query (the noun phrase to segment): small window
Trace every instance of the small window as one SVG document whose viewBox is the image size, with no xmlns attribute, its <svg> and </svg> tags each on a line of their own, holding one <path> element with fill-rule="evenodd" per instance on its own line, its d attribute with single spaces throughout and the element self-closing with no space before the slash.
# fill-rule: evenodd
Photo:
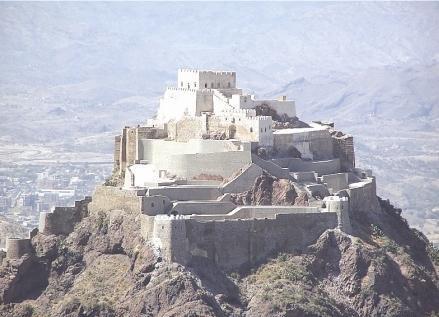
<svg viewBox="0 0 439 317">
<path fill-rule="evenodd" d="M 247 101 L 247 97 L 244 98 L 244 103 L 248 102 Z"/>
<path fill-rule="evenodd" d="M 207 83 L 205 83 L 204 87 L 207 88 Z"/>
<path fill-rule="evenodd" d="M 185 86 L 184 85 L 183 81 L 182 83 L 181 81 L 181 87 Z"/>
<path fill-rule="evenodd" d="M 195 81 L 194 83 L 194 87 L 196 88 L 197 87 L 197 83 Z"/>
<path fill-rule="evenodd" d="M 162 226 L 161 229 L 164 229 L 164 226 Z"/>
<path fill-rule="evenodd" d="M 263 131 L 262 127 L 260 130 L 261 134 Z"/>
<path fill-rule="evenodd" d="M 163 205 L 165 205 L 165 200 L 163 200 Z"/>
<path fill-rule="evenodd" d="M 154 202 L 152 202 L 151 205 L 151 207 L 154 207 Z"/>
<path fill-rule="evenodd" d="M 265 132 L 268 130 L 265 128 L 264 131 Z"/>
<path fill-rule="evenodd" d="M 231 86 L 230 82 L 228 82 L 228 88 L 232 87 Z"/>
<path fill-rule="evenodd" d="M 250 128 L 250 132 L 252 133 L 253 132 L 253 128 L 251 126 Z"/>
</svg>

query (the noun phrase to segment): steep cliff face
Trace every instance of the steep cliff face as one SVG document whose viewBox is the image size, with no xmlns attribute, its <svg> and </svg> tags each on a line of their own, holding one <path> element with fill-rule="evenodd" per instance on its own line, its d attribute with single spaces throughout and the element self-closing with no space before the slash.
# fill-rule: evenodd
<svg viewBox="0 0 439 317">
<path fill-rule="evenodd" d="M 381 201 L 381 212 L 355 212 L 352 221 L 355 237 L 335 230 L 328 230 L 311 246 L 302 252 L 294 254 L 279 254 L 248 272 L 226 273 L 217 269 L 214 264 L 198 260 L 186 267 L 162 262 L 155 254 L 153 248 L 140 238 L 138 216 L 115 210 L 92 215 L 82 220 L 69 236 L 46 236 L 38 234 L 31 241 L 36 251 L 34 255 L 17 260 L 5 260 L 0 272 L 0 316 L 243 316 L 430 316 L 439 311 L 439 285 L 437 275 L 438 256 L 421 234 L 410 229 L 397 211 L 387 202 Z"/>
</svg>

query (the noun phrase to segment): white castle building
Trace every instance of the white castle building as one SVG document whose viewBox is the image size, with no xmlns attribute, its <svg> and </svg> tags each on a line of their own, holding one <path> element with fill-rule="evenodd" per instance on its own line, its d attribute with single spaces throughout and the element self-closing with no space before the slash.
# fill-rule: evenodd
<svg viewBox="0 0 439 317">
<path fill-rule="evenodd" d="M 380 208 L 376 193 L 375 179 L 370 172 L 356 168 L 352 136 L 336 131 L 332 123 L 319 122 L 305 123 L 296 118 L 295 102 L 282 97 L 277 100 L 259 100 L 236 87 L 236 73 L 179 69 L 176 87 L 167 88 L 160 102 L 157 117 L 148 121 L 145 126 L 125 127 L 120 135 L 115 138 L 114 165 L 113 178 L 103 186 L 98 187 L 92 196 L 76 203 L 74 207 L 58 207 L 51 213 L 41 213 L 39 230 L 41 234 L 70 234 L 81 218 L 102 213 L 123 212 L 137 215 L 144 243 L 150 243 L 163 260 L 189 265 L 201 258 L 209 260 L 225 270 L 247 268 L 275 253 L 302 249 L 313 243 L 327 229 L 341 230 L 349 234 L 356 231 L 351 224 L 351 216 L 360 211 L 371 212 Z M 30 239 L 8 239 L 7 257 L 16 258 L 31 251 Z M 252 194 L 256 191 L 267 200 L 259 201 Z M 280 199 L 272 200 L 276 190 Z"/>
</svg>

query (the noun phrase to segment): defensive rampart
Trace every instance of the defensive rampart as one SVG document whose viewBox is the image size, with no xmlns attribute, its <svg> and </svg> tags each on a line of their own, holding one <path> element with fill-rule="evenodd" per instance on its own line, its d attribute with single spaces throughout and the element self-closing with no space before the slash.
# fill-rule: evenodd
<svg viewBox="0 0 439 317">
<path fill-rule="evenodd" d="M 187 261 L 197 257 L 207 258 L 222 268 L 227 270 L 247 268 L 266 258 L 276 252 L 283 251 L 291 251 L 303 248 L 312 243 L 327 229 L 337 227 L 337 214 L 332 212 L 325 213 L 279 214 L 273 219 L 259 219 L 231 220 L 202 222 L 194 220 L 186 220 L 185 224 L 187 241 L 189 253 Z"/>
<path fill-rule="evenodd" d="M 141 197 L 139 197 L 144 195 L 144 191 L 129 190 L 125 190 L 118 187 L 108 186 L 97 186 L 94 193 L 93 192 L 92 201 L 88 207 L 90 213 L 95 214 L 99 213 L 100 211 L 119 210 L 123 210 L 129 213 L 140 213 L 142 206 Z"/>
<path fill-rule="evenodd" d="M 40 233 L 48 235 L 52 234 L 59 235 L 59 234 L 66 235 L 72 232 L 74 228 L 75 224 L 88 215 L 88 205 L 91 201 L 91 197 L 86 197 L 85 199 L 80 201 L 76 201 L 74 207 L 55 207 L 52 212 L 41 212 L 39 220 L 39 227 L 38 229 Z"/>
</svg>

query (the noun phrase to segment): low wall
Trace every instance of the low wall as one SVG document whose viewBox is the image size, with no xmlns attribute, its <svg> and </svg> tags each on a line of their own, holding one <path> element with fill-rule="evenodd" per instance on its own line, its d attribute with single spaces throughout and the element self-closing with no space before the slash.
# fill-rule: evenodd
<svg viewBox="0 0 439 317">
<path fill-rule="evenodd" d="M 169 198 L 165 196 L 161 195 L 156 195 L 152 196 L 142 196 L 140 197 L 141 203 L 141 210 L 142 214 L 145 214 L 153 216 L 159 214 L 163 214 L 169 211 L 170 211 L 172 204 Z"/>
<path fill-rule="evenodd" d="M 275 253 L 281 251 L 291 251 L 304 248 L 314 242 L 325 230 L 337 227 L 337 214 L 332 212 L 324 213 L 284 214 L 277 215 L 275 219 L 259 219 L 218 221 L 202 222 L 194 220 L 186 220 L 186 234 L 190 257 L 203 257 L 209 259 L 223 269 L 228 270 L 247 268 Z"/>
<path fill-rule="evenodd" d="M 230 181 L 223 185 L 223 190 L 222 188 L 223 193 L 239 193 L 244 192 L 250 189 L 253 185 L 257 177 L 261 176 L 263 171 L 262 168 L 253 163 L 242 169 L 241 173 L 235 177 L 230 180 Z"/>
<path fill-rule="evenodd" d="M 185 202 L 176 202 L 172 208 L 172 212 L 176 212 L 181 215 L 202 214 L 226 214 L 235 209 L 236 207 L 232 202 L 228 201 L 223 202 L 219 201 L 189 201 Z"/>
<path fill-rule="evenodd" d="M 128 190 L 122 189 L 118 187 L 108 186 L 97 186 L 94 193 L 93 192 L 92 201 L 88 207 L 90 213 L 95 214 L 99 213 L 100 211 L 119 210 L 123 210 L 129 213 L 140 213 L 142 208 L 141 201 L 141 192 L 134 190 Z"/>
<path fill-rule="evenodd" d="M 220 177 L 224 179 L 228 178 L 245 165 L 251 163 L 251 151 L 231 151 L 229 152 L 205 153 L 171 155 L 172 160 L 172 164 L 166 168 L 171 173 L 189 179 L 198 177 L 201 175 L 210 175 L 213 177 Z"/>
<path fill-rule="evenodd" d="M 336 174 L 323 175 L 322 178 L 322 182 L 326 184 L 329 190 L 331 188 L 333 193 L 339 191 L 343 189 L 347 189 L 348 187 L 348 174 L 346 173 L 338 173 Z"/>
<path fill-rule="evenodd" d="M 317 175 L 335 174 L 340 172 L 340 161 L 338 158 L 329 160 L 321 161 L 305 161 L 298 158 L 291 158 L 288 164 L 288 167 L 291 172 L 309 172 L 313 171 L 319 174 Z"/>
<path fill-rule="evenodd" d="M 297 182 L 317 182 L 316 173 L 314 172 L 294 172 L 293 175 Z"/>
<path fill-rule="evenodd" d="M 251 219 L 255 218 L 262 219 L 275 219 L 278 214 L 286 214 L 309 213 L 319 213 L 319 207 L 289 206 L 242 206 L 235 209 L 227 214 L 222 215 L 220 214 L 209 215 L 205 214 L 193 215 L 189 218 L 201 221 L 223 220 L 242 219 Z"/>
<path fill-rule="evenodd" d="M 276 164 L 271 161 L 267 161 L 260 158 L 256 155 L 252 155 L 252 161 L 257 165 L 268 172 L 270 174 L 280 179 L 290 179 L 291 177 L 288 168 L 283 168 Z"/>
<path fill-rule="evenodd" d="M 184 185 L 176 187 L 170 186 L 152 187 L 148 189 L 148 196 L 161 195 L 166 196 L 172 201 L 208 200 L 215 200 L 222 195 L 221 191 L 219 186 L 209 185 Z"/>
<path fill-rule="evenodd" d="M 33 251 L 31 244 L 31 242 L 29 238 L 7 238 L 6 243 L 6 257 L 10 259 L 17 259 L 21 258 L 24 254 L 31 254 Z"/>
</svg>

